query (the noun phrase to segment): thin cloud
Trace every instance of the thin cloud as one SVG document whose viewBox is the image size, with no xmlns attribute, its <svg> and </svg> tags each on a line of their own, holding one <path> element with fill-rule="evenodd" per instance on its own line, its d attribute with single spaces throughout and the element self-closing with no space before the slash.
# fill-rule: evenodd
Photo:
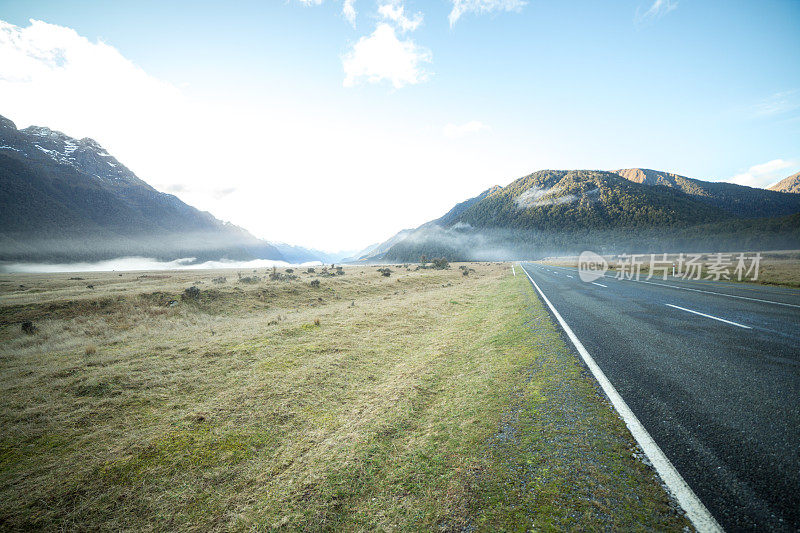
<svg viewBox="0 0 800 533">
<path fill-rule="evenodd" d="M 773 94 L 759 102 L 753 108 L 753 114 L 756 118 L 777 116 L 785 114 L 795 110 L 800 109 L 800 101 L 797 88 L 792 90 L 778 92 Z"/>
<path fill-rule="evenodd" d="M 484 14 L 499 11 L 519 11 L 528 3 L 524 0 L 451 0 L 453 6 L 448 18 L 452 28 L 462 15 L 469 13 Z"/>
<path fill-rule="evenodd" d="M 491 128 L 487 125 L 479 121 L 473 121 L 475 120 L 459 125 L 450 123 L 443 127 L 443 132 L 444 136 L 451 139 L 455 139 L 462 138 L 466 136 L 482 132 L 489 131 Z"/>
<path fill-rule="evenodd" d="M 655 0 L 647 11 L 641 12 L 641 8 L 637 8 L 634 20 L 636 24 L 640 24 L 656 20 L 657 19 L 676 9 L 678 5 L 678 1 L 668 0 Z"/>
<path fill-rule="evenodd" d="M 215 199 L 220 199 L 233 193 L 237 191 L 237 187 L 228 187 L 226 188 L 220 188 L 213 191 L 213 195 Z"/>
<path fill-rule="evenodd" d="M 404 6 L 400 3 L 394 2 L 381 5 L 378 10 L 379 15 L 385 20 L 394 22 L 402 32 L 414 31 L 419 27 L 423 20 L 423 14 L 418 12 L 411 19 L 405 15 Z"/>
<path fill-rule="evenodd" d="M 356 26 L 356 20 L 357 12 L 355 9 L 355 0 L 344 0 L 342 9 L 342 13 L 346 20 L 354 27 Z"/>
</svg>

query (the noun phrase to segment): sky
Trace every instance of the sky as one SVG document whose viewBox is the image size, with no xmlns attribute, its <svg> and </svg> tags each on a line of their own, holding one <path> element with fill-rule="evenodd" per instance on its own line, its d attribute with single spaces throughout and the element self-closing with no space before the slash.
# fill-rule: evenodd
<svg viewBox="0 0 800 533">
<path fill-rule="evenodd" d="M 444 214 L 456 203 L 540 169 L 588 169 L 651 168 L 703 179 L 765 187 L 800 169 L 800 1 L 624 0 L 372 0 L 134 1 L 0 0 L 0 113 L 22 127 L 34 124 L 96 140 L 146 182 L 222 219 L 243 226 L 258 237 L 331 251 L 360 249 Z"/>
</svg>

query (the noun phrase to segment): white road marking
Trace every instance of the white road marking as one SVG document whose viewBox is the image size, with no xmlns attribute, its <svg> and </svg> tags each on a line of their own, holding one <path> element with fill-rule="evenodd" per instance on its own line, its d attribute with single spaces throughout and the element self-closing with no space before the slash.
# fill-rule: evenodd
<svg viewBox="0 0 800 533">
<path fill-rule="evenodd" d="M 592 284 L 597 285 L 602 287 L 607 288 L 607 286 L 596 282 L 591 282 Z"/>
<path fill-rule="evenodd" d="M 740 327 L 747 329 L 753 329 L 749 326 L 743 325 L 736 322 L 731 321 L 710 315 L 689 309 L 674 305 L 670 304 L 665 304 L 666 305 L 678 309 L 691 313 L 709 318 Z"/>
<path fill-rule="evenodd" d="M 565 275 L 570 278 L 575 278 L 571 275 L 567 274 Z"/>
<path fill-rule="evenodd" d="M 800 305 L 782 302 L 779 302 L 756 298 L 735 295 L 699 289 L 671 285 L 663 283 L 658 283 L 644 280 L 626 279 L 624 281 L 632 281 L 683 290 L 723 296 L 733 298 L 759 302 L 796 308 L 800 308 Z M 605 274 L 604 277 L 620 280 L 622 280 L 615 275 L 611 275 Z M 564 269 L 569 267 L 560 267 Z"/>
<path fill-rule="evenodd" d="M 583 345 L 524 267 L 520 266 L 568 336 L 588 367 L 615 408 L 625 422 L 631 433 L 652 464 L 670 492 L 677 500 L 696 529 L 701 532 L 723 532 L 722 528 L 686 482 L 625 402 Z"/>
<path fill-rule="evenodd" d="M 704 290 L 658 283 L 642 280 L 630 280 L 634 281 L 673 288 L 702 293 L 720 295 L 728 297 L 753 301 L 796 308 L 800 308 L 800 305 L 781 302 L 772 301 L 756 298 L 727 294 Z"/>
</svg>

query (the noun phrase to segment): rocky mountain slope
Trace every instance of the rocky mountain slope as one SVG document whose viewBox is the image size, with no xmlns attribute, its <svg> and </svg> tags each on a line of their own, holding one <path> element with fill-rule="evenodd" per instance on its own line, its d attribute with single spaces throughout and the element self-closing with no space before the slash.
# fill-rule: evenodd
<svg viewBox="0 0 800 533">
<path fill-rule="evenodd" d="M 689 178 L 671 173 L 639 168 L 617 170 L 615 173 L 633 182 L 648 185 L 676 189 L 691 197 L 711 206 L 720 208 L 738 217 L 745 218 L 757 218 L 789 215 L 800 211 L 800 197 L 788 196 L 777 191 L 750 187 L 724 182 L 712 182 Z"/>
<path fill-rule="evenodd" d="M 797 173 L 782 180 L 776 184 L 769 187 L 769 190 L 774 191 L 788 193 L 800 193 L 800 172 Z"/>
</svg>

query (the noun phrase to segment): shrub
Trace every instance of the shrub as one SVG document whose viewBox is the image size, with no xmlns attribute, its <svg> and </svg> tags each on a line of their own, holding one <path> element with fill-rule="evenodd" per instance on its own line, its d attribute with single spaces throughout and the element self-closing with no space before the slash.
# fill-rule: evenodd
<svg viewBox="0 0 800 533">
<path fill-rule="evenodd" d="M 85 347 L 85 355 L 90 356 L 90 355 L 94 355 L 97 351 L 97 349 L 95 345 L 91 344 Z"/>
<path fill-rule="evenodd" d="M 227 282 L 227 278 L 225 277 L 214 277 L 213 279 L 212 277 L 212 282 L 218 284 L 223 284 Z"/>
<path fill-rule="evenodd" d="M 319 288 L 320 286 L 320 281 L 318 280 L 313 280 L 310 282 L 310 286 L 313 288 Z"/>
<path fill-rule="evenodd" d="M 291 268 L 287 268 L 285 271 L 286 273 L 291 274 L 295 271 Z"/>
<path fill-rule="evenodd" d="M 310 274 L 315 273 L 315 268 L 311 267 L 309 267 L 306 272 Z"/>
<path fill-rule="evenodd" d="M 320 320 L 319 318 L 315 318 L 314 321 L 314 325 L 316 326 L 320 326 Z"/>
<path fill-rule="evenodd" d="M 21 324 L 21 330 L 25 333 L 29 335 L 33 335 L 38 332 L 38 327 L 36 326 L 31 322 L 30 321 L 26 321 Z"/>
<path fill-rule="evenodd" d="M 384 277 L 388 277 L 391 276 L 392 271 L 388 267 L 386 268 L 381 268 L 376 271 L 380 272 Z"/>
<path fill-rule="evenodd" d="M 198 287 L 192 286 L 186 289 L 185 289 L 182 295 L 182 299 L 185 300 L 193 299 L 194 300 L 198 299 L 200 295 L 200 291 Z"/>
<path fill-rule="evenodd" d="M 434 258 L 432 261 L 432 266 L 433 268 L 438 270 L 449 269 L 449 263 L 446 258 L 442 257 L 440 258 Z"/>
</svg>

